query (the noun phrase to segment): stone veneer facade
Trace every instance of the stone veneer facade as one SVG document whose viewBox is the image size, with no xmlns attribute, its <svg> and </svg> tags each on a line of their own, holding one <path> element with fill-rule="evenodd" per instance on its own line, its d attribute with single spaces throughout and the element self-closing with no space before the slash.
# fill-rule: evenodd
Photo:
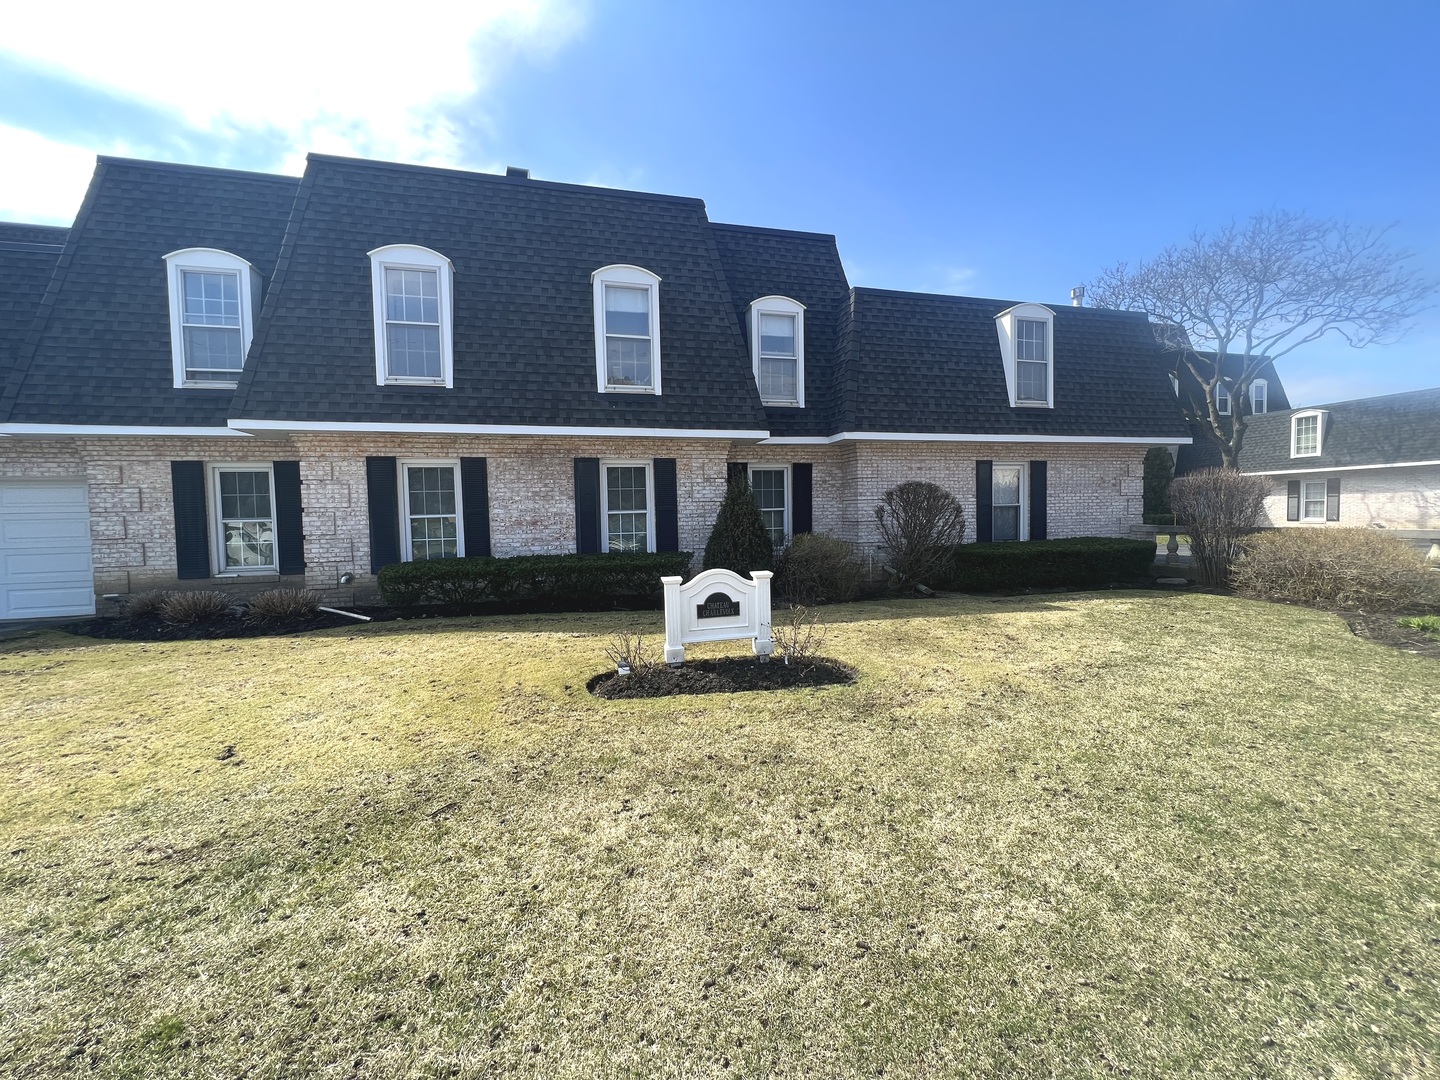
<svg viewBox="0 0 1440 1080">
<path fill-rule="evenodd" d="M 765 446 L 711 439 L 365 435 L 294 435 L 280 438 L 106 437 L 13 437 L 0 440 L 0 478 L 84 478 L 88 484 L 97 595 L 170 587 L 224 587 L 237 593 L 281 584 L 310 587 L 336 604 L 374 596 L 374 577 L 370 574 L 365 459 L 368 455 L 418 459 L 487 458 L 492 545 L 495 556 L 574 551 L 573 457 L 620 461 L 673 457 L 676 461 L 681 549 L 701 552 L 724 493 L 728 460 L 758 465 L 812 462 L 813 529 L 849 540 L 869 554 L 879 541 L 872 510 L 885 490 L 907 479 L 930 480 L 954 492 L 966 506 L 969 539 L 974 539 L 975 460 L 1015 463 L 1048 460 L 1048 528 L 1051 538 L 1088 535 L 1124 536 L 1141 523 L 1144 445 L 1114 445 L 864 441 L 822 446 Z M 170 461 L 202 460 L 206 465 L 299 460 L 306 566 L 304 577 L 267 575 L 177 581 Z M 346 572 L 356 575 L 353 585 L 341 587 L 338 579 Z"/>
<path fill-rule="evenodd" d="M 1263 524 L 1275 527 L 1379 527 L 1392 530 L 1433 531 L 1440 535 L 1440 465 L 1429 465 L 1271 476 L 1273 488 L 1265 501 Z M 1340 517 L 1339 522 L 1287 521 L 1287 481 L 1292 480 L 1322 481 L 1330 478 L 1340 479 Z"/>
</svg>

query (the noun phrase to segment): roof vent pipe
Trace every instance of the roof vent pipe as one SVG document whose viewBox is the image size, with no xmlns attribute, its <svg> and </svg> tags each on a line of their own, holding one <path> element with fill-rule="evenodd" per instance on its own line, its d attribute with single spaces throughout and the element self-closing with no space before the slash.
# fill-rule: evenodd
<svg viewBox="0 0 1440 1080">
<path fill-rule="evenodd" d="M 529 179 L 530 173 L 528 169 L 511 166 L 507 166 L 505 176 L 520 179 Z"/>
<path fill-rule="evenodd" d="M 1072 288 L 1070 293 L 1072 306 L 1077 307 L 1084 307 L 1085 287 L 1082 285 Z"/>
</svg>

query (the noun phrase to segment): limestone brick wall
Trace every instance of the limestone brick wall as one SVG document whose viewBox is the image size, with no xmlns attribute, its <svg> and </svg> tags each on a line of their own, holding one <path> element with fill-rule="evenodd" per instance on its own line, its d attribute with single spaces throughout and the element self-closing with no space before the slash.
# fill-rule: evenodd
<svg viewBox="0 0 1440 1080">
<path fill-rule="evenodd" d="M 1394 530 L 1440 530 L 1440 466 L 1346 471 L 1272 477 L 1272 491 L 1266 499 L 1263 524 L 1278 527 L 1361 527 L 1378 526 Z M 1340 478 L 1340 522 L 1296 522 L 1287 520 L 1287 482 L 1292 479 L 1322 481 L 1330 477 Z"/>
</svg>

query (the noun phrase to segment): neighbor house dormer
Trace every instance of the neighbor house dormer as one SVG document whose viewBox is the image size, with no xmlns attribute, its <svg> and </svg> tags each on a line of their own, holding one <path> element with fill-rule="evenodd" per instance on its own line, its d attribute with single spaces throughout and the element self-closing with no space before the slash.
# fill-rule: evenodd
<svg viewBox="0 0 1440 1080">
<path fill-rule="evenodd" d="M 1290 454 L 1291 458 L 1318 457 L 1323 453 L 1323 445 L 1326 414 L 1324 410 L 1311 409 L 1298 411 L 1291 416 L 1291 450 Z"/>
<path fill-rule="evenodd" d="M 1053 345 L 1054 311 L 1040 304 L 1025 303 L 1013 306 L 995 316 L 996 325 L 1010 405 L 1017 408 L 1054 408 L 1054 368 Z"/>
</svg>

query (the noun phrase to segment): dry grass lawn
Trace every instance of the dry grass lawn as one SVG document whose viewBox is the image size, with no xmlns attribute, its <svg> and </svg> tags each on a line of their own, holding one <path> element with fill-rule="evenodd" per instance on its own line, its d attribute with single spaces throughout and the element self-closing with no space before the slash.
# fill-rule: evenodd
<svg viewBox="0 0 1440 1080">
<path fill-rule="evenodd" d="M 1336 617 L 1219 597 L 1121 593 L 859 605 L 828 609 L 829 653 L 861 670 L 855 687 L 635 702 L 594 700 L 583 688 L 614 628 L 660 629 L 659 613 L 455 620 L 233 642 L 126 644 L 48 635 L 0 644 L 0 1074 L 18 1077 L 367 1077 L 1044 1076 L 1417 1077 L 1440 1070 L 1440 664 L 1355 639 Z"/>
</svg>

